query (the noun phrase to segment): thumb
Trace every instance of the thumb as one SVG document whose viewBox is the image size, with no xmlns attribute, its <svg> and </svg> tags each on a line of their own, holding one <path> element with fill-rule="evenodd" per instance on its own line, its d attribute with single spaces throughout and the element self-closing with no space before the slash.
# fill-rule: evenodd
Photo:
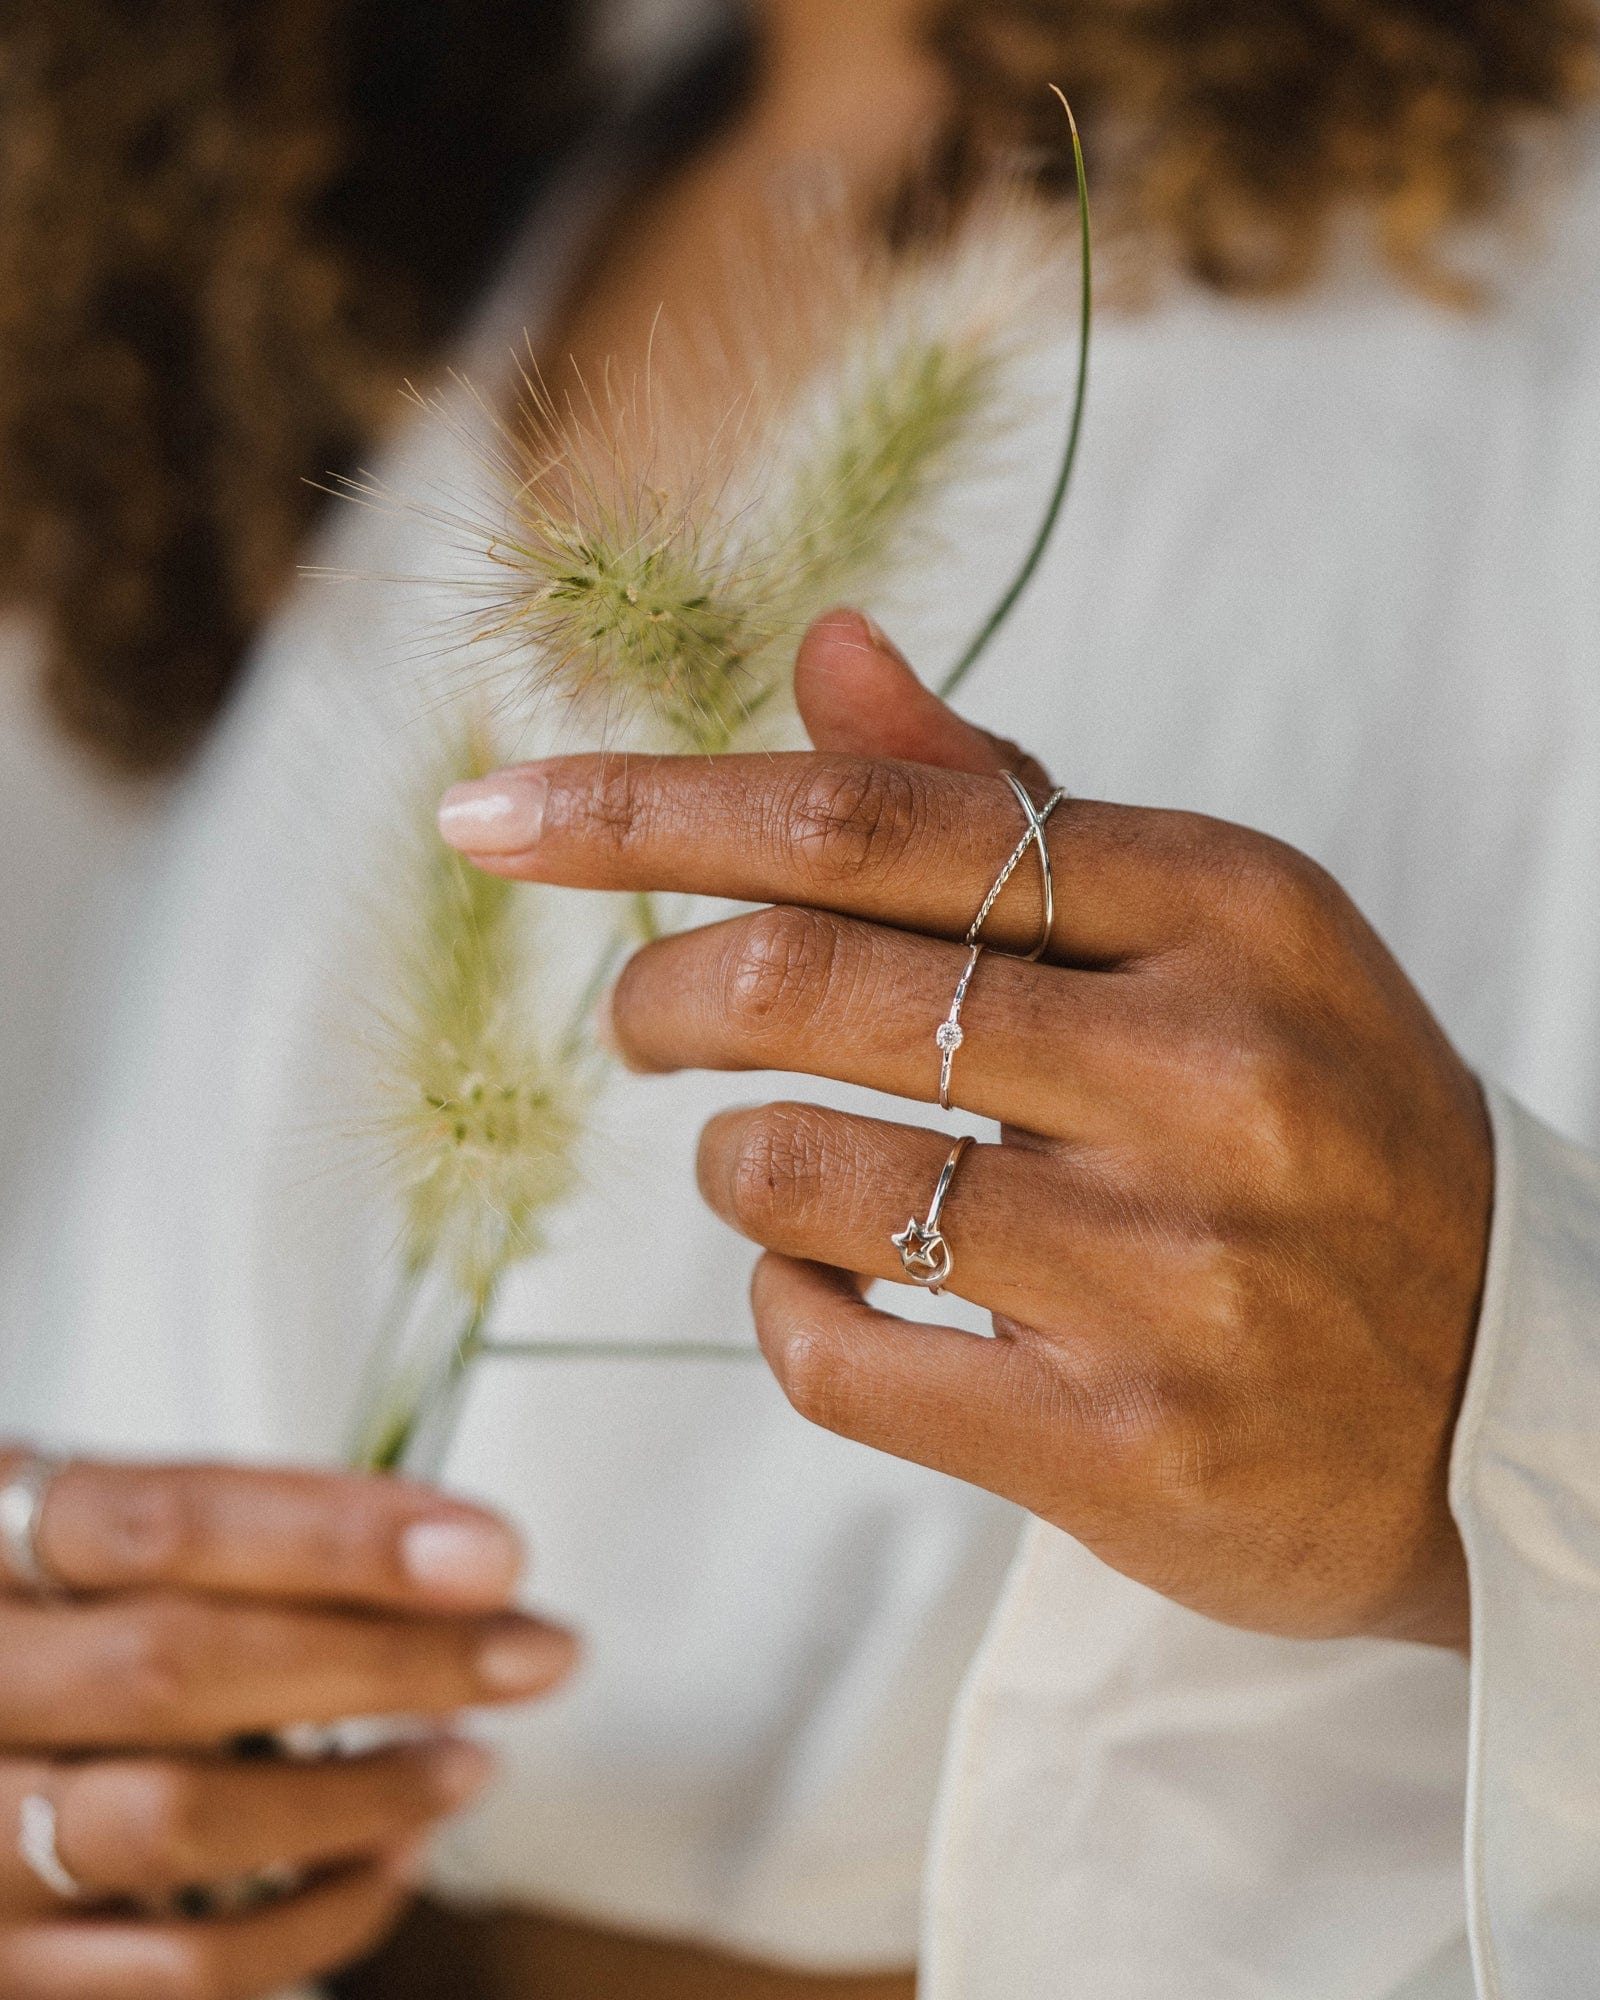
<svg viewBox="0 0 1600 2000">
<path fill-rule="evenodd" d="M 1048 789 L 1050 781 L 1040 766 L 1014 745 L 967 722 L 919 680 L 899 650 L 874 623 L 856 611 L 836 609 L 815 620 L 801 643 L 795 666 L 795 692 L 798 709 L 816 749 L 929 764 L 979 774 L 1015 773 L 1025 784 Z"/>
</svg>

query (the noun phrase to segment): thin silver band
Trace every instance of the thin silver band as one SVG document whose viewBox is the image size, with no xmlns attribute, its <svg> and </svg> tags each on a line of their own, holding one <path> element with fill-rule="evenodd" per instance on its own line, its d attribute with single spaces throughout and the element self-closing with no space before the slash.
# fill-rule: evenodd
<svg viewBox="0 0 1600 2000">
<path fill-rule="evenodd" d="M 1050 815 L 1069 797 L 1064 787 L 1054 790 L 1042 807 L 1036 807 L 1027 790 L 1012 773 L 1004 773 L 1005 778 L 1027 817 L 1027 829 L 1006 861 L 967 932 L 965 942 L 970 946 L 978 942 L 983 926 L 1002 892 L 1031 846 L 1036 849 L 1040 861 L 1043 908 L 1039 942 L 1031 952 L 1019 955 L 1031 962 L 1040 958 L 1049 945 L 1053 929 L 1053 871 L 1044 829 Z"/>
<path fill-rule="evenodd" d="M 912 1217 L 904 1229 L 890 1238 L 899 1252 L 903 1267 L 910 1281 L 938 1295 L 954 1269 L 954 1254 L 940 1227 L 942 1212 L 956 1171 L 965 1152 L 974 1142 L 970 1135 L 963 1135 L 954 1144 L 941 1170 L 926 1217 L 921 1223 Z"/>
<path fill-rule="evenodd" d="M 1042 956 L 1052 937 L 1054 909 L 1053 872 L 1044 830 L 1051 813 L 1068 797 L 1064 789 L 1056 789 L 1041 808 L 1036 806 L 1023 784 L 1011 773 L 1003 774 L 1026 815 L 1027 829 L 1004 864 L 964 938 L 969 954 L 946 1018 L 935 1031 L 935 1042 L 940 1054 L 939 1108 L 951 1110 L 950 1091 L 954 1058 L 966 1037 L 959 1017 L 980 955 L 986 947 L 979 941 L 982 928 L 1004 888 L 1031 847 L 1036 850 L 1041 864 L 1042 916 L 1040 939 L 1033 951 L 1024 955 L 1030 963 Z"/>
<path fill-rule="evenodd" d="M 941 1057 L 939 1103 L 942 1110 L 948 1111 L 951 1107 L 949 1094 L 954 1057 L 964 1041 L 964 1033 L 959 1016 L 977 963 L 984 947 L 974 942 L 970 947 L 968 960 L 954 994 L 947 1019 L 938 1028 L 935 1038 Z"/>
<path fill-rule="evenodd" d="M 52 1801 L 42 1793 L 31 1793 L 24 1797 L 20 1806 L 17 1845 L 19 1857 L 41 1883 L 61 1900 L 74 1903 L 84 1900 L 85 1890 L 62 1862 L 57 1845 L 57 1811 Z"/>
<path fill-rule="evenodd" d="M 62 1461 L 35 1453 L 22 1461 L 0 1488 L 0 1545 L 11 1580 L 41 1596 L 59 1595 L 63 1586 L 46 1565 L 38 1546 L 38 1531 L 49 1487 L 62 1468 Z"/>
</svg>

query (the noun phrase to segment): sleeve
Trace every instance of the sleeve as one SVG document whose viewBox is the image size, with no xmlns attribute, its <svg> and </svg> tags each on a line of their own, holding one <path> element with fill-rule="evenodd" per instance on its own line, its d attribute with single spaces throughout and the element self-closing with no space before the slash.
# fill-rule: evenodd
<svg viewBox="0 0 1600 2000">
<path fill-rule="evenodd" d="M 1466 1864 L 1468 1906 L 1479 2000 L 1589 2000 L 1600 1983 L 1600 1161 L 1565 1141 L 1504 1094 L 1489 1091 L 1496 1151 L 1496 1199 L 1485 1298 L 1451 1465 L 1451 1502 L 1466 1548 L 1472 1587 L 1472 1693 Z"/>
</svg>

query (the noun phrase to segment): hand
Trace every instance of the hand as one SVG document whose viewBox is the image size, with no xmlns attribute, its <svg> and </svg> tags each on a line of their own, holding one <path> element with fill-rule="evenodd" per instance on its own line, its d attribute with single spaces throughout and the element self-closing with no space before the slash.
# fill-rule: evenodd
<svg viewBox="0 0 1600 2000">
<path fill-rule="evenodd" d="M 541 1694 L 566 1675 L 574 1651 L 567 1635 L 507 1609 L 520 1558 L 513 1533 L 488 1513 L 398 1480 L 196 1466 L 134 1467 L 73 1463 L 49 1483 L 34 1539 L 43 1567 L 74 1596 L 39 1601 L 0 1581 L 0 1991 L 10 2000 L 214 2000 L 273 1993 L 361 1954 L 401 1911 L 418 1842 L 434 1822 L 465 1804 L 489 1775 L 485 1752 L 448 1736 L 359 1758 L 310 1763 L 239 1758 L 228 1747 L 239 1737 L 362 1714 L 446 1718 L 465 1707 Z M 187 1921 L 171 1909 L 182 1889 L 232 1881 L 287 1864 L 307 1877 L 303 1890 L 256 1912 Z M 22 1861 L 15 1841 L 23 1801 L 40 1793 L 55 1807 L 58 1858 L 85 1891 L 82 1904 L 63 1902 Z M 0 1453 L 0 1479 L 8 1477 L 16 1455 Z"/>
<path fill-rule="evenodd" d="M 1491 1196 L 1492 1152 L 1480 1090 L 1412 987 L 1335 882 L 1303 856 L 1264 836 L 1192 815 L 1072 801 L 1050 819 L 1057 913 L 1044 963 L 985 954 L 964 1008 L 953 1101 L 1002 1124 L 1003 1141 L 967 1152 L 944 1211 L 957 1291 L 992 1311 L 995 1339 L 909 1324 L 868 1306 L 854 1280 L 904 1276 L 890 1234 L 925 1212 L 950 1139 L 921 1128 L 788 1103 L 723 1114 L 703 1135 L 700 1183 L 714 1209 L 767 1249 L 753 1287 L 761 1344 L 793 1403 L 821 1425 L 1008 1495 L 1154 1589 L 1219 1620 L 1286 1635 L 1378 1633 L 1465 1644 L 1467 1579 L 1446 1496 L 1446 1462 L 1482 1286 Z M 690 759 L 562 757 L 462 787 L 441 813 L 446 836 L 496 873 L 591 888 L 692 892 L 776 905 L 645 947 L 627 967 L 611 1002 L 615 1043 L 636 1068 L 790 1069 L 935 1101 L 938 1028 L 967 959 L 961 940 L 1023 826 L 1002 769 L 1042 786 L 1042 773 L 938 704 L 866 621 L 839 613 L 812 629 L 797 667 L 797 697 L 821 754 Z M 1031 948 L 1042 916 L 1037 865 L 1019 867 L 983 934 L 1000 951 Z"/>
</svg>

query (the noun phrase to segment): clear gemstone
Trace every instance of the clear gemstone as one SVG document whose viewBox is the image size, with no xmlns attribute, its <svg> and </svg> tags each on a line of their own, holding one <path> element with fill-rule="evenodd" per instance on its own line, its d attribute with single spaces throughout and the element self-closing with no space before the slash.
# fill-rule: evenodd
<svg viewBox="0 0 1600 2000">
<path fill-rule="evenodd" d="M 936 1040 L 938 1048 L 944 1053 L 953 1053 L 963 1044 L 964 1033 L 959 1023 L 947 1020 L 937 1029 Z"/>
</svg>

